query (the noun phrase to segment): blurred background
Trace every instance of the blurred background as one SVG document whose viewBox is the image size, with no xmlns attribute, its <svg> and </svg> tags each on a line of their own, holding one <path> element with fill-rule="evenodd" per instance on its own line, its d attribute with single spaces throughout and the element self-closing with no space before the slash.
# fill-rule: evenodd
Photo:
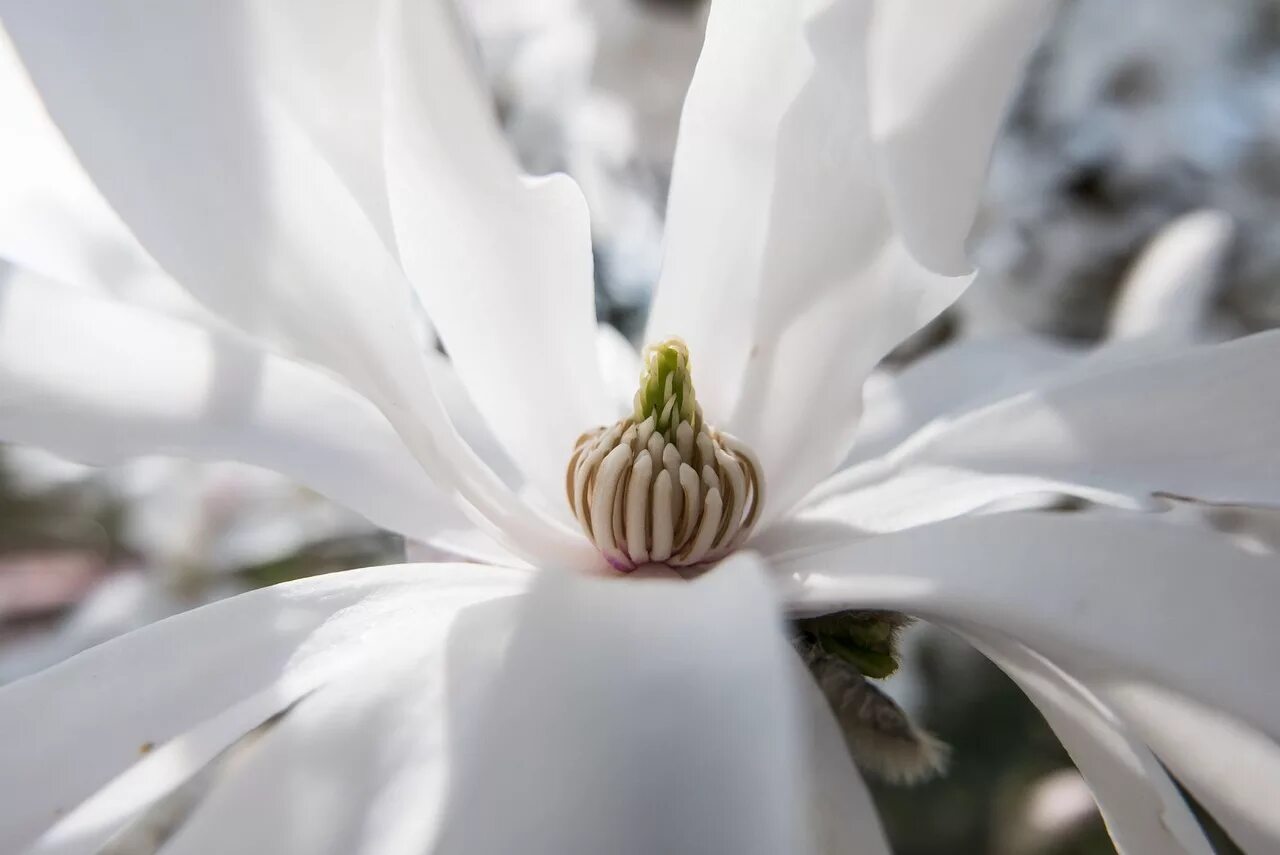
<svg viewBox="0 0 1280 855">
<path fill-rule="evenodd" d="M 1068 0 L 1031 67 L 994 155 L 986 204 L 972 244 L 983 273 L 961 303 L 889 358 L 896 369 L 949 342 L 977 336 L 1018 335 L 1095 346 L 1113 335 L 1129 276 L 1144 249 L 1182 215 L 1208 207 L 1229 217 L 1231 232 L 1203 298 L 1168 320 L 1182 335 L 1216 341 L 1280 324 L 1280 4 L 1270 0 L 1126 0 Z M 12 445 L 0 455 L 0 682 L 10 681 L 131 628 L 239 591 L 296 577 L 403 559 L 402 542 L 276 475 L 244 466 L 149 459 L 109 469 L 91 469 Z M 566 171 L 577 179 L 592 206 L 599 315 L 634 341 L 640 333 L 660 261 L 662 221 L 680 107 L 700 46 L 707 5 L 698 0 L 459 0 L 460 9 L 508 136 L 529 172 Z M 1088 792 L 1059 744 L 1020 692 L 984 660 L 943 634 L 919 627 L 910 638 L 907 666 L 890 688 L 955 750 L 949 776 L 914 788 L 874 785 L 896 853 L 1112 853 Z"/>
</svg>

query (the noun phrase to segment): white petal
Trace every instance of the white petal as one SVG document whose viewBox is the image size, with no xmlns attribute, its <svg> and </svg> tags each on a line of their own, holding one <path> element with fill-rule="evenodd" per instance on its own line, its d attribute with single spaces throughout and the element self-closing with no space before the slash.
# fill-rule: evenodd
<svg viewBox="0 0 1280 855">
<path fill-rule="evenodd" d="M 591 248 L 586 206 L 576 186 L 565 175 L 533 180 L 520 176 L 498 132 L 492 110 L 466 63 L 444 0 L 393 4 L 384 26 L 387 92 L 386 119 L 386 160 L 393 218 L 401 257 L 461 377 L 476 404 L 517 463 L 557 507 L 563 507 L 564 471 L 576 440 L 584 431 L 613 420 L 613 411 L 601 381 L 596 354 Z"/>
<path fill-rule="evenodd" d="M 382 155 L 380 86 L 381 74 L 377 54 L 377 26 L 383 4 L 377 0 L 277 0 L 270 3 L 246 3 L 242 8 L 244 25 L 251 33 L 252 61 L 258 80 L 308 133 L 389 247 L 394 249 Z"/>
<path fill-rule="evenodd" d="M 766 277 L 785 278 L 791 270 L 771 270 L 770 231 L 775 219 L 784 227 L 791 208 L 774 213 L 773 189 L 812 192 L 815 179 L 832 180 L 831 196 L 845 201 L 839 213 L 812 199 L 794 227 L 806 233 L 812 265 L 825 261 L 844 276 L 866 267 L 886 235 L 880 202 L 875 193 L 863 123 L 861 60 L 866 14 L 845 3 L 822 3 L 812 16 L 842 16 L 826 28 L 835 43 L 818 60 L 807 39 L 808 15 L 795 3 L 713 2 L 704 44 L 682 114 L 668 207 L 663 270 L 648 322 L 647 341 L 680 334 L 690 346 L 699 396 L 711 421 L 723 421 L 732 411 L 743 385 Z M 840 250 L 831 260 L 820 250 L 833 232 L 844 238 Z M 830 144 L 830 158 L 814 162 L 805 146 Z M 809 292 L 831 283 L 790 280 L 788 287 Z M 798 266 L 802 259 L 780 258 Z M 782 246 L 793 257 L 797 248 Z M 781 234 L 793 243 L 796 234 Z"/>
<path fill-rule="evenodd" d="M 252 332 L 286 343 L 307 357 L 352 374 L 356 382 L 382 382 L 396 348 L 407 346 L 408 293 L 373 231 L 305 134 L 271 100 L 255 79 L 250 29 L 239 3 L 153 8 L 128 0 L 91 4 L 56 1 L 46 4 L 5 3 L 4 22 L 50 112 L 101 191 L 157 261 L 203 301 Z M 76 53 L 77 63 L 64 62 L 68 51 Z"/>
<path fill-rule="evenodd" d="M 451 529 L 471 527 L 449 500 L 429 479 L 373 404 L 319 371 L 262 350 L 244 340 L 110 300 L 84 295 L 13 270 L 0 287 L 4 308 L 0 320 L 0 440 L 41 446 L 79 461 L 103 464 L 138 455 L 158 453 L 211 460 L 231 459 L 273 469 L 357 511 L 376 524 L 426 541 Z"/>
<path fill-rule="evenodd" d="M 859 463 L 886 453 L 936 418 L 970 409 L 1031 389 L 1043 379 L 1075 363 L 1083 353 L 1042 337 L 1022 335 L 967 339 L 943 347 L 915 361 L 896 375 L 874 373 L 864 389 L 865 409 L 848 462 Z"/>
<path fill-rule="evenodd" d="M 421 586 L 400 594 L 385 615 L 366 615 L 367 635 L 358 642 L 363 654 L 359 666 L 337 676 L 299 703 L 237 759 L 164 849 L 166 853 L 270 852 L 285 855 L 419 855 L 430 850 L 447 817 L 454 769 L 504 656 L 518 598 L 464 595 L 447 590 L 429 592 Z"/>
<path fill-rule="evenodd" d="M 758 344 L 741 398 L 731 416 L 720 424 L 749 444 L 762 461 L 768 490 L 765 520 L 778 517 L 801 500 L 812 487 L 838 467 L 855 442 L 863 404 L 862 380 L 893 346 L 942 311 L 962 291 L 968 279 L 945 279 L 922 269 L 892 241 L 869 270 L 806 303 L 788 307 L 763 299 Z M 797 291 L 792 287 L 769 292 L 786 304 Z"/>
<path fill-rule="evenodd" d="M 176 616 L 91 650 L 49 670 L 0 690 L 0 727 L 23 738 L 6 740 L 0 778 L 7 800 L 0 814 L 0 847 L 16 852 L 42 834 L 42 852 L 96 852 L 100 843 L 154 799 L 189 778 L 209 756 L 267 718 L 362 663 L 379 659 L 382 646 L 445 624 L 468 605 L 519 592 L 529 576 L 525 572 L 466 565 L 403 565 L 326 575 L 261 590 Z"/>
<path fill-rule="evenodd" d="M 1154 511 L 1164 509 L 1161 502 L 1141 500 L 1126 493 L 1089 487 L 1073 481 L 1034 476 L 988 474 L 958 467 L 938 466 L 913 466 L 901 472 L 892 472 L 869 483 L 827 494 L 815 491 L 811 502 L 760 534 L 752 547 L 769 554 L 784 548 L 786 543 L 814 538 L 822 528 L 851 526 L 866 533 L 895 532 L 973 513 L 1008 510 L 1008 503 L 1027 502 L 1029 507 L 1039 507 L 1069 495 L 1128 511 Z M 876 474 L 876 460 L 845 473 L 845 477 Z"/>
<path fill-rule="evenodd" d="M 1186 349 L 1163 355 L 1142 355 L 1145 349 L 1110 348 L 1037 389 L 926 427 L 885 457 L 837 474 L 814 495 L 825 498 L 854 491 L 914 468 L 975 473 L 977 481 L 1008 477 L 1026 479 L 1029 484 L 1051 482 L 1055 489 L 1092 498 L 1114 493 L 1145 504 L 1154 496 L 1171 495 L 1214 503 L 1273 506 L 1280 503 L 1280 462 L 1271 439 L 1280 428 L 1280 394 L 1270 375 L 1280 355 L 1280 333 L 1266 332 L 1225 344 Z"/>
<path fill-rule="evenodd" d="M 198 304 L 159 269 L 101 197 L 45 111 L 6 33 L 0 28 L 0 103 L 4 104 L 5 119 L 0 128 L 0 257 L 57 281 L 77 285 L 110 285 L 111 296 L 190 316 L 199 313 Z"/>
<path fill-rule="evenodd" d="M 630 414 L 641 371 L 641 358 L 630 342 L 615 328 L 607 324 L 599 324 L 596 338 L 597 352 L 602 374 L 606 381 L 606 387 L 619 418 Z"/>
<path fill-rule="evenodd" d="M 1110 316 L 1108 334 L 1110 339 L 1126 339 L 1152 335 L 1175 341 L 1193 341 L 1202 329 L 1220 282 L 1221 268 L 1234 233 L 1233 222 L 1228 214 L 1209 209 L 1185 214 L 1164 227 L 1147 246 L 1121 285 L 1117 303 Z"/>
<path fill-rule="evenodd" d="M 809 4 L 720 2 L 712 10 L 703 53 L 684 109 L 672 183 L 663 274 L 649 322 L 649 340 L 679 334 L 689 343 L 698 393 L 709 421 L 745 440 L 762 460 L 770 494 L 766 514 L 781 513 L 838 464 L 851 445 L 861 407 L 860 381 L 888 350 L 939 312 L 959 294 L 967 280 L 937 277 L 920 268 L 893 238 L 877 180 L 867 125 L 864 65 L 868 9 L 861 4 L 836 0 Z"/>
<path fill-rule="evenodd" d="M 1083 687 L 1050 663 L 1021 645 L 992 633 L 955 627 L 1022 688 L 1057 734 L 1090 786 L 1112 837 L 1121 851 L 1133 853 L 1192 853 L 1212 855 L 1213 851 L 1188 806 L 1153 754 L 1130 730 Z"/>
<path fill-rule="evenodd" d="M 1154 686 L 1135 684 L 1104 688 L 1107 699 L 1143 735 L 1166 766 L 1222 826 L 1246 853 L 1266 853 L 1280 851 L 1280 819 L 1275 810 L 1275 794 L 1280 791 L 1280 745 L 1271 738 L 1209 707 Z"/>
<path fill-rule="evenodd" d="M 812 815 L 808 822 L 813 838 L 814 852 L 823 855 L 889 855 L 890 851 L 873 801 L 865 783 L 856 767 L 829 702 L 814 682 L 807 668 L 793 656 L 793 667 L 809 716 L 805 726 L 810 738 L 808 757 L 809 769 L 807 803 Z"/>
<path fill-rule="evenodd" d="M 380 72 L 375 56 L 378 3 L 328 1 L 318 13 L 316 3 L 287 1 L 246 6 L 240 19 L 253 53 L 251 62 L 258 81 L 313 139 L 388 244 L 394 249 L 382 166 Z M 0 254 L 54 279 L 71 282 L 122 280 L 134 291 L 148 295 L 160 290 L 151 280 L 159 271 L 101 198 L 41 106 L 6 36 L 0 33 L 1 101 L 6 104 L 6 124 L 0 131 L 0 150 L 6 154 L 0 169 L 0 185 L 5 187 Z"/>
<path fill-rule="evenodd" d="M 965 243 L 978 208 L 992 146 L 1023 66 L 1056 8 L 1054 0 L 974 0 L 962 4 L 944 0 L 876 0 L 869 55 L 870 124 L 894 223 L 912 254 L 929 268 L 952 276 L 971 270 Z"/>
<path fill-rule="evenodd" d="M 1123 366 L 1191 343 L 1204 334 L 1203 324 L 1218 283 L 1218 272 L 1234 231 L 1230 218 L 1218 211 L 1202 210 L 1179 217 L 1157 234 L 1122 284 L 1111 320 L 1110 339 L 1102 346 L 1087 350 L 1072 348 L 1043 337 L 1026 335 L 1004 335 L 966 339 L 946 346 L 916 361 L 896 375 L 874 374 L 865 388 L 866 409 L 849 462 L 861 462 L 885 453 L 936 417 L 955 415 L 1067 377 L 1067 370 L 1078 371 L 1078 376 Z"/>
<path fill-rule="evenodd" d="M 1218 535 L 1153 522 L 1097 516 L 1020 514 L 958 520 L 872 538 L 833 534 L 809 551 L 771 558 L 772 566 L 796 577 L 795 608 L 884 607 L 945 621 L 960 621 L 1001 632 L 1041 654 L 1086 685 L 1139 678 L 1182 693 L 1230 713 L 1268 733 L 1280 733 L 1280 681 L 1274 680 L 1277 628 L 1269 616 L 1280 590 L 1275 559 L 1242 552 Z"/>
<path fill-rule="evenodd" d="M 101 191 L 154 258 L 205 304 L 253 333 L 340 374 L 382 410 L 435 481 L 464 499 L 489 529 L 522 555 L 572 565 L 595 564 L 599 559 L 583 539 L 533 512 L 464 446 L 432 390 L 424 364 L 425 334 L 407 283 L 380 236 L 305 129 L 254 76 L 252 31 L 239 3 L 154 6 L 141 0 L 114 0 L 86 5 L 76 0 L 52 0 L 48 3 L 3 2 L 3 20 L 50 112 Z"/>
<path fill-rule="evenodd" d="M 595 853 L 713 852 L 758 853 L 803 852 L 803 805 L 796 797 L 803 770 L 792 655 L 783 641 L 773 596 L 756 560 L 740 555 L 693 583 L 663 580 L 601 580 L 545 573 L 525 605 L 500 680 L 464 756 L 451 815 L 438 853 Z"/>
</svg>

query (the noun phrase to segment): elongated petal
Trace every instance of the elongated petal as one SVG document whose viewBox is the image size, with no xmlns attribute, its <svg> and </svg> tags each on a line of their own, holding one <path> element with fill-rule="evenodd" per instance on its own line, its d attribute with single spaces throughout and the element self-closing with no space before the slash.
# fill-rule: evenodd
<svg viewBox="0 0 1280 855">
<path fill-rule="evenodd" d="M 392 210 L 401 257 L 465 385 L 497 436 L 544 495 L 562 508 L 565 467 L 579 435 L 616 417 L 601 380 L 596 357 L 591 248 L 586 206 L 575 184 L 563 175 L 531 180 L 520 176 L 497 130 L 491 108 L 467 64 L 452 29 L 448 6 L 443 0 L 411 3 L 395 1 L 384 28 L 386 67 L 386 159 Z"/>
<path fill-rule="evenodd" d="M 406 639 L 392 660 L 305 700 L 261 740 L 168 845 L 175 854 L 234 850 L 311 853 L 485 852 L 493 836 L 519 835 L 519 851 L 587 852 L 592 851 L 725 851 L 754 824 L 742 815 L 700 810 L 704 803 L 759 787 L 772 791 L 787 784 L 785 771 L 768 764 L 781 752 L 755 747 L 744 757 L 725 757 L 752 778 L 741 787 L 705 768 L 705 785 L 660 771 L 693 755 L 681 751 L 677 740 L 716 738 L 699 746 L 698 758 L 723 756 L 716 742 L 733 742 L 717 695 L 698 703 L 697 678 L 705 670 L 689 663 L 691 652 L 706 657 L 718 680 L 731 680 L 740 671 L 698 641 L 728 631 L 716 591 L 689 590 L 677 581 L 649 587 L 554 578 L 527 603 L 490 603 L 461 615 L 442 644 L 435 630 L 421 639 Z M 817 852 L 883 851 L 874 810 L 826 709 L 815 704 L 811 761 L 818 767 L 809 803 L 783 798 L 781 814 L 808 804 L 820 818 L 812 844 Z M 811 682 L 807 686 L 781 685 L 783 700 L 748 716 L 748 724 L 776 716 L 791 691 L 822 702 Z M 779 653 L 779 637 L 767 631 L 745 651 L 750 664 L 759 652 L 771 661 Z M 559 682 L 585 673 L 606 677 L 589 692 L 569 691 Z M 477 798 L 511 799 L 499 822 L 471 802 Z M 491 776 L 471 766 L 498 751 L 503 774 Z M 758 608 L 768 606 L 768 593 L 758 575 L 748 581 Z M 613 658 L 634 643 L 641 643 L 642 658 Z M 676 692 L 651 693 L 653 680 L 671 681 Z M 659 624 L 633 618 L 652 609 L 665 616 Z M 614 697 L 624 702 L 610 715 L 594 715 Z M 489 729 L 496 717 L 504 722 L 499 746 Z M 537 626 L 537 655 L 523 655 Z M 683 602 L 683 615 L 672 621 L 670 604 Z M 788 675 L 808 680 L 791 659 Z M 529 722 L 544 712 L 554 711 L 550 722 Z M 528 815 L 534 827 L 510 827 Z M 656 741 L 649 746 L 631 744 L 648 735 Z M 584 777 L 592 786 L 581 791 L 575 783 Z M 565 676 L 543 684 L 548 671 Z M 485 775 L 472 793 L 473 775 Z"/>
<path fill-rule="evenodd" d="M 756 559 L 734 557 L 699 581 L 631 580 L 627 583 L 544 574 L 522 611 L 509 657 L 466 755 L 439 853 L 521 853 L 804 852 L 800 802 L 794 797 L 803 772 L 796 687 L 771 592 Z"/>
<path fill-rule="evenodd" d="M 48 3 L 0 2 L 0 14 L 49 111 L 97 185 L 152 257 L 212 310 L 294 354 L 335 371 L 381 408 L 424 468 L 445 489 L 460 496 L 490 530 L 524 556 L 581 565 L 597 559 L 582 539 L 532 512 L 463 444 L 433 391 L 424 365 L 425 333 L 407 283 L 380 236 L 306 130 L 255 76 L 252 15 L 244 2 L 152 5 L 141 0 L 54 0 Z"/>
<path fill-rule="evenodd" d="M 1280 733 L 1280 681 L 1271 678 L 1275 671 L 1276 627 L 1267 617 L 1280 588 L 1275 559 L 1245 553 L 1217 535 L 1152 522 L 1098 516 L 1025 514 L 958 520 L 873 538 L 831 535 L 825 545 L 770 559 L 772 565 L 796 576 L 796 608 L 885 607 L 946 621 L 962 621 L 1000 632 L 1036 651 L 1086 685 L 1140 678 L 1224 710 L 1269 734 Z M 1190 631 L 1195 627 L 1214 629 L 1209 633 Z"/>
<path fill-rule="evenodd" d="M 4 104 L 5 120 L 0 125 L 0 258 L 57 281 L 82 286 L 111 284 L 110 291 L 114 297 L 189 316 L 198 313 L 198 304 L 158 268 L 99 194 L 45 111 L 6 33 L 0 28 L 0 103 Z"/>
<path fill-rule="evenodd" d="M 1273 505 L 1280 501 L 1280 461 L 1269 438 L 1280 425 L 1280 391 L 1264 380 L 1280 352 L 1280 333 L 1264 333 L 1222 345 L 1198 348 L 1079 378 L 975 412 L 942 430 L 923 456 L 982 471 L 1045 475 L 1123 492 L 1170 493 L 1212 502 Z"/>
<path fill-rule="evenodd" d="M 1117 717 L 1098 702 L 1082 685 L 1027 648 L 987 631 L 958 630 L 1015 681 L 1032 700 L 1063 743 L 1092 790 L 1114 841 L 1122 852 L 1190 853 L 1210 855 L 1214 852 L 1184 800 L 1150 750 Z"/>
<path fill-rule="evenodd" d="M 0 439 L 42 446 L 74 460 L 104 464 L 143 454 L 164 454 L 212 460 L 232 459 L 273 469 L 359 512 L 378 525 L 427 541 L 454 528 L 470 528 L 465 518 L 423 472 L 375 406 L 320 371 L 263 351 L 245 340 L 109 300 L 76 293 L 12 269 L 6 281 L 0 281 Z"/>
<path fill-rule="evenodd" d="M 839 473 L 818 489 L 813 498 L 829 499 L 842 494 L 857 505 L 857 491 L 875 483 L 894 491 L 888 480 L 915 469 L 974 474 L 976 483 L 1024 478 L 1029 485 L 1052 483 L 1056 490 L 1092 498 L 1114 493 L 1143 505 L 1164 494 L 1213 503 L 1273 506 L 1280 502 L 1280 462 L 1271 439 L 1280 428 L 1280 394 L 1270 379 L 1271 367 L 1280 356 L 1280 333 L 1266 332 L 1224 344 L 1152 354 L 1149 349 L 1116 346 L 1065 371 L 1040 388 L 929 425 L 885 457 Z"/>
<path fill-rule="evenodd" d="M 850 526 L 867 533 L 895 532 L 991 509 L 994 512 L 1011 507 L 1039 507 L 1068 494 L 1114 508 L 1132 511 L 1156 511 L 1164 508 L 1161 502 L 1139 499 L 1125 492 L 1090 487 L 1075 480 L 1059 480 L 1037 476 L 987 474 L 961 468 L 941 466 L 915 466 L 900 473 L 894 472 L 865 485 L 818 498 L 771 527 L 754 542 L 754 548 L 769 552 L 789 541 L 803 542 L 825 528 Z M 864 470 L 873 469 L 874 460 Z"/>
<path fill-rule="evenodd" d="M 761 300 L 761 338 L 737 408 L 723 424 L 751 446 L 763 463 L 770 494 L 765 518 L 776 518 L 801 500 L 811 487 L 836 469 L 854 445 L 863 405 L 862 380 L 895 344 L 938 314 L 962 291 L 968 279 L 945 279 L 922 269 L 892 241 L 869 270 L 808 302 L 793 303 L 794 290 L 780 287 Z"/>
<path fill-rule="evenodd" d="M 1280 850 L 1280 821 L 1274 808 L 1274 796 L 1280 786 L 1280 746 L 1277 741 L 1210 707 L 1151 685 L 1131 684 L 1102 688 L 1109 703 L 1128 719 L 1179 780 L 1214 817 L 1246 853 L 1266 853 Z"/>
<path fill-rule="evenodd" d="M 7 803 L 0 813 L 0 841 L 5 851 L 20 851 L 43 833 L 41 852 L 91 852 L 153 800 L 198 772 L 200 763 L 258 724 L 363 662 L 376 661 L 387 644 L 402 644 L 407 629 L 421 638 L 436 621 L 443 625 L 464 606 L 521 591 L 528 574 L 470 565 L 401 565 L 315 577 L 246 594 L 163 621 L 93 649 L 44 672 L 0 690 L 0 721 L 6 733 L 22 736 L 6 740 L 0 772 Z"/>
<path fill-rule="evenodd" d="M 875 374 L 864 389 L 865 409 L 848 463 L 860 463 L 887 453 L 931 421 L 1034 388 L 1041 380 L 1075 363 L 1082 352 L 1042 338 L 1030 335 L 969 339 L 950 344 L 914 362 L 897 375 Z"/>
<path fill-rule="evenodd" d="M 300 702 L 241 754 L 164 848 L 171 853 L 270 852 L 285 855 L 414 855 L 430 851 L 446 817 L 455 770 L 506 651 L 519 598 L 480 597 L 444 589 L 429 593 L 417 585 L 382 615 L 367 614 L 360 665 L 336 676 Z M 466 579 L 454 580 L 465 591 Z"/>
<path fill-rule="evenodd" d="M 846 50 L 839 60 L 819 64 L 809 52 L 804 11 L 796 3 L 721 3 L 712 4 L 704 45 L 683 109 L 668 206 L 663 270 L 651 311 L 646 338 L 654 342 L 674 333 L 683 336 L 690 347 L 700 399 L 710 418 L 723 420 L 737 403 L 753 342 L 757 303 L 764 289 L 775 187 L 786 187 L 792 174 L 806 171 L 803 150 L 784 151 L 783 139 L 794 136 L 793 149 L 803 145 L 806 133 L 814 145 L 830 140 L 833 155 L 827 178 L 839 179 L 832 191 L 855 207 L 853 224 L 834 216 L 826 223 L 827 208 L 813 200 L 803 224 L 823 231 L 810 235 L 813 256 L 826 257 L 818 248 L 830 231 L 842 235 L 844 250 L 837 256 L 848 274 L 864 268 L 886 234 L 878 198 L 864 191 L 873 187 L 862 120 L 862 76 L 859 66 L 867 15 L 844 3 L 813 4 L 844 16 L 830 36 Z M 844 96 L 843 104 L 817 125 L 813 112 Z M 819 288 L 823 283 L 791 281 L 790 288 Z M 799 101 L 806 89 L 812 93 L 807 111 Z M 866 233 L 850 232 L 860 218 Z"/>
<path fill-rule="evenodd" d="M 823 855 L 845 855 L 852 852 L 861 855 L 889 855 L 890 851 L 874 804 L 861 774 L 853 764 L 850 752 L 829 702 L 814 682 L 807 668 L 793 657 L 793 669 L 800 686 L 799 692 L 809 713 L 806 729 L 810 737 L 808 789 L 806 800 L 813 818 L 806 824 L 812 829 L 814 852 Z"/>
<path fill-rule="evenodd" d="M 387 246 L 394 251 L 395 243 L 391 227 L 382 157 L 381 116 L 381 71 L 377 53 L 377 27 L 384 4 L 381 0 L 278 0 L 271 3 L 249 3 L 242 6 L 254 70 L 259 76 L 254 80 L 302 127 L 354 197 Z"/>
<path fill-rule="evenodd" d="M 632 411 L 635 391 L 641 372 L 641 361 L 640 356 L 630 342 L 615 328 L 606 324 L 599 324 L 596 341 L 598 358 L 602 374 L 606 381 L 606 388 L 619 419 Z"/>
<path fill-rule="evenodd" d="M 1195 341 L 1202 330 L 1218 280 L 1219 269 L 1233 233 L 1231 219 L 1219 211 L 1201 210 L 1179 217 L 1155 236 L 1121 286 L 1106 345 L 1092 350 L 1070 348 L 1046 338 L 1034 336 L 1000 336 L 964 340 L 938 349 L 894 376 L 875 375 L 866 387 L 866 409 L 849 462 L 860 462 L 885 453 L 933 419 L 956 414 L 1033 388 L 1072 367 L 1084 373 L 1101 370 Z"/>
<path fill-rule="evenodd" d="M 895 226 L 913 255 L 933 271 L 955 275 L 971 270 L 965 243 L 978 208 L 992 145 L 1025 63 L 1057 6 L 1053 0 L 975 0 L 961 4 L 944 0 L 876 0 L 869 54 L 870 127 L 883 177 L 883 185 Z"/>
<path fill-rule="evenodd" d="M 766 514 L 781 513 L 838 464 L 852 443 L 861 406 L 860 381 L 886 352 L 954 300 L 968 280 L 940 278 L 920 268 L 893 237 L 875 173 L 876 165 L 868 134 L 864 67 L 869 7 L 845 0 L 810 4 L 721 2 L 712 8 L 705 45 L 683 113 L 668 216 L 666 258 L 648 329 L 649 340 L 680 334 L 689 343 L 700 400 L 710 421 L 744 439 L 760 456 L 771 492 Z"/>
<path fill-rule="evenodd" d="M 128 296 L 162 296 L 168 303 L 176 300 L 171 282 L 165 280 L 94 187 L 45 112 L 5 34 L 0 34 L 0 99 L 6 106 L 6 123 L 0 130 L 0 185 L 5 188 L 0 216 L 0 255 L 57 280 L 69 282 L 111 281 L 130 290 Z M 259 82 L 310 135 L 392 248 L 381 152 L 381 108 L 377 83 L 381 75 L 374 54 L 379 3 L 338 0 L 322 4 L 290 1 L 247 6 L 244 24 Z"/>
<path fill-rule="evenodd" d="M 408 292 L 367 221 L 303 131 L 257 84 L 249 14 L 240 2 L 152 7 L 128 0 L 99 3 L 58 0 L 47 4 L 7 3 L 0 7 L 6 26 L 49 111 L 101 191 L 154 258 L 198 298 L 253 333 L 268 336 L 361 382 L 381 382 L 408 344 Z M 64 62 L 67 50 L 76 53 L 77 63 Z"/>
</svg>

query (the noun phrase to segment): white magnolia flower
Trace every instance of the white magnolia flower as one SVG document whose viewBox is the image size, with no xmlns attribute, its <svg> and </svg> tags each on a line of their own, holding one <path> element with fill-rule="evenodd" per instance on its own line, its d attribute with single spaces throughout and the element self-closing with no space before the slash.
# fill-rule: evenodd
<svg viewBox="0 0 1280 855">
<path fill-rule="evenodd" d="M 1198 531 L 1116 517 L 1028 514 L 956 517 L 1027 492 L 1061 491 L 1131 508 L 1156 508 L 1167 493 L 1215 503 L 1276 504 L 1279 403 L 1266 380 L 1280 342 L 1274 334 L 1082 373 L 929 425 L 889 453 L 831 476 L 852 445 L 862 401 L 858 382 L 882 355 L 953 300 L 966 282 L 964 243 L 1000 110 L 1047 11 L 1043 2 L 717 2 L 684 113 L 650 342 L 678 334 L 689 346 L 702 415 L 679 385 L 681 418 L 733 433 L 689 501 L 733 510 L 700 548 L 715 557 L 738 520 L 755 533 L 695 580 L 617 578 L 597 544 L 623 564 L 651 549 L 661 526 L 631 483 L 590 496 L 615 503 L 614 523 L 586 538 L 564 502 L 566 469 L 580 434 L 624 418 L 630 394 L 598 371 L 586 210 L 565 178 L 518 179 L 438 2 L 280 3 L 3 0 L 0 17 L 75 159 L 16 95 L 3 133 L 28 159 L 5 158 L 0 253 L 26 271 L 4 283 L 0 328 L 0 435 L 94 461 L 154 450 L 268 465 L 413 538 L 494 562 L 377 567 L 276 586 L 186 613 L 101 646 L 0 692 L 1 850 L 72 853 L 163 843 L 165 853 L 885 852 L 886 844 L 834 717 L 780 632 L 785 616 L 883 609 L 927 617 L 967 637 L 1025 687 L 1072 753 L 1127 852 L 1210 852 L 1169 771 L 1252 852 L 1280 843 L 1270 799 L 1280 767 L 1272 605 L 1280 588 L 1273 564 Z M 504 479 L 463 437 L 488 440 L 424 342 L 419 300 L 477 411 L 515 467 Z M 104 263 L 88 241 L 102 237 L 146 285 L 111 299 L 55 284 L 100 278 Z M 823 681 L 892 714 L 856 670 Z M 753 469 L 765 497 L 757 520 L 735 500 Z M 662 424 L 685 463 L 711 453 Z M 22 213 L 23 199 L 47 201 L 44 218 Z M 500 547 L 469 535 L 474 520 Z"/>
</svg>

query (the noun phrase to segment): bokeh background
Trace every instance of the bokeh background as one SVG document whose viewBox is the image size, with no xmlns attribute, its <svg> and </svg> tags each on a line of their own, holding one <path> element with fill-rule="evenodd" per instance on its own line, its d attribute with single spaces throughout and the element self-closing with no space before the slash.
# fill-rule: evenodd
<svg viewBox="0 0 1280 855">
<path fill-rule="evenodd" d="M 1234 231 L 1193 334 L 1214 341 L 1280 324 L 1280 1 L 1256 0 L 1067 0 L 1027 76 L 994 154 L 986 204 L 972 243 L 983 273 L 960 304 L 890 358 L 897 367 L 967 335 L 1028 334 L 1090 346 L 1103 340 L 1134 259 L 1163 228 L 1187 212 L 1209 207 L 1229 215 Z M 308 575 L 404 558 L 404 543 L 307 491 L 253 467 L 151 459 L 102 470 L 82 467 L 31 449 L 8 446 L 0 457 L 0 682 L 11 681 L 138 625 L 253 587 Z M 691 0 L 459 0 L 459 14 L 494 93 L 494 107 L 529 172 L 566 171 L 578 179 L 593 211 L 599 317 L 634 340 L 639 334 L 659 266 L 663 212 L 681 103 L 699 51 L 707 4 Z M 911 634 L 906 666 L 889 688 L 955 750 L 948 776 L 913 788 L 874 785 L 896 852 L 1025 855 L 1114 852 L 1086 789 L 1059 744 L 1018 689 L 981 658 L 940 632 L 921 626 Z"/>
</svg>

